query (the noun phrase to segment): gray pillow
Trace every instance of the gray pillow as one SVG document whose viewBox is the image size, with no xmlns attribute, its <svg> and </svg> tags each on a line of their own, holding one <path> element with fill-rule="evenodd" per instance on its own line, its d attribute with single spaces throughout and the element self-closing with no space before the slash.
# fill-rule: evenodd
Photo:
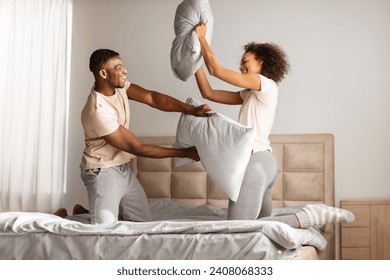
<svg viewBox="0 0 390 280">
<path fill-rule="evenodd" d="M 175 76 L 183 81 L 185 81 L 199 69 L 203 61 L 201 53 L 200 43 L 193 28 L 202 21 L 207 25 L 206 39 L 210 45 L 213 31 L 214 20 L 210 5 L 208 0 L 184 0 L 177 6 L 174 22 L 174 30 L 176 36 L 172 43 L 170 56 L 171 62 L 171 67 Z"/>
<path fill-rule="evenodd" d="M 175 146 L 178 148 L 196 147 L 203 166 L 210 177 L 216 182 L 232 201 L 237 200 L 248 162 L 250 158 L 253 147 L 254 139 L 254 133 L 253 128 L 246 127 L 229 118 L 218 113 L 214 113 L 208 117 L 196 117 L 192 115 L 182 114 L 178 122 Z M 175 166 L 191 163 L 192 159 L 187 159 L 175 158 Z M 187 103 L 197 107 L 203 104 L 194 98 L 188 98 Z"/>
</svg>

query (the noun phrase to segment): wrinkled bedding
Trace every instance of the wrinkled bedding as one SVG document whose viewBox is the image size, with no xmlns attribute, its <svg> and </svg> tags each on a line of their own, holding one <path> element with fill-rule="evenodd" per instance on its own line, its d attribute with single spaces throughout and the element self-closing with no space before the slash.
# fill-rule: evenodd
<svg viewBox="0 0 390 280">
<path fill-rule="evenodd" d="M 317 229 L 294 229 L 283 223 L 259 220 L 253 221 L 226 221 L 226 210 L 204 205 L 195 208 L 191 208 L 166 200 L 149 201 L 154 218 L 153 222 L 139 222 L 119 221 L 110 225 L 92 225 L 79 222 L 88 219 L 85 215 L 81 215 L 73 220 L 64 219 L 51 214 L 32 212 L 8 212 L 0 213 L 0 259 L 143 259 L 265 259 L 289 259 L 298 255 L 304 245 L 310 245 L 320 250 L 324 250 L 327 242 Z M 284 208 L 282 213 L 288 213 L 288 209 Z"/>
</svg>

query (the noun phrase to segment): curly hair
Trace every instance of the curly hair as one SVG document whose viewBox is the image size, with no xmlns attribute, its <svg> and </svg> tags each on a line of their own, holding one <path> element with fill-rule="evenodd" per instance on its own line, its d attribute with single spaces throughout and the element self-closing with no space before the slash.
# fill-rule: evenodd
<svg viewBox="0 0 390 280">
<path fill-rule="evenodd" d="M 289 71 L 290 67 L 287 56 L 281 47 L 274 43 L 262 43 L 250 42 L 244 46 L 245 53 L 250 52 L 254 54 L 256 59 L 263 61 L 262 72 L 261 74 L 273 80 L 277 83 L 281 82 Z"/>
<path fill-rule="evenodd" d="M 89 68 L 92 73 L 96 74 L 96 73 L 100 68 L 103 65 L 112 58 L 115 57 L 120 56 L 118 55 L 120 54 L 115 51 L 108 49 L 98 49 L 93 52 L 90 57 L 89 64 Z"/>
</svg>

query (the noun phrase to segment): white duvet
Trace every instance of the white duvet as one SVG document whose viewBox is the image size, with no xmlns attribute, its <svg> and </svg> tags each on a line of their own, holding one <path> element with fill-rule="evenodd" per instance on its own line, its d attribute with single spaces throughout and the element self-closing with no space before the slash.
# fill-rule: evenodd
<svg viewBox="0 0 390 280">
<path fill-rule="evenodd" d="M 303 245 L 311 245 L 322 251 L 326 246 L 326 241 L 316 229 L 294 229 L 283 223 L 266 221 L 226 221 L 226 210 L 207 206 L 189 208 L 167 201 L 159 200 L 150 203 L 155 222 L 136 222 L 122 221 L 109 225 L 91 225 L 72 220 L 64 219 L 51 214 L 31 212 L 10 212 L 0 213 L 0 259 L 287 259 L 296 256 L 300 251 Z"/>
</svg>

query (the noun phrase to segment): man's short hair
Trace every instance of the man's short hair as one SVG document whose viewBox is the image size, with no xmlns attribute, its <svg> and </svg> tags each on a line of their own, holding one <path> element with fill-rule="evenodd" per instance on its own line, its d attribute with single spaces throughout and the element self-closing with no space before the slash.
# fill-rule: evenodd
<svg viewBox="0 0 390 280">
<path fill-rule="evenodd" d="M 118 55 L 120 54 L 115 51 L 108 49 L 98 49 L 93 52 L 90 57 L 89 66 L 90 71 L 95 74 L 96 73 L 100 70 L 101 66 L 103 65 L 112 58 L 115 57 L 120 56 Z"/>
</svg>

